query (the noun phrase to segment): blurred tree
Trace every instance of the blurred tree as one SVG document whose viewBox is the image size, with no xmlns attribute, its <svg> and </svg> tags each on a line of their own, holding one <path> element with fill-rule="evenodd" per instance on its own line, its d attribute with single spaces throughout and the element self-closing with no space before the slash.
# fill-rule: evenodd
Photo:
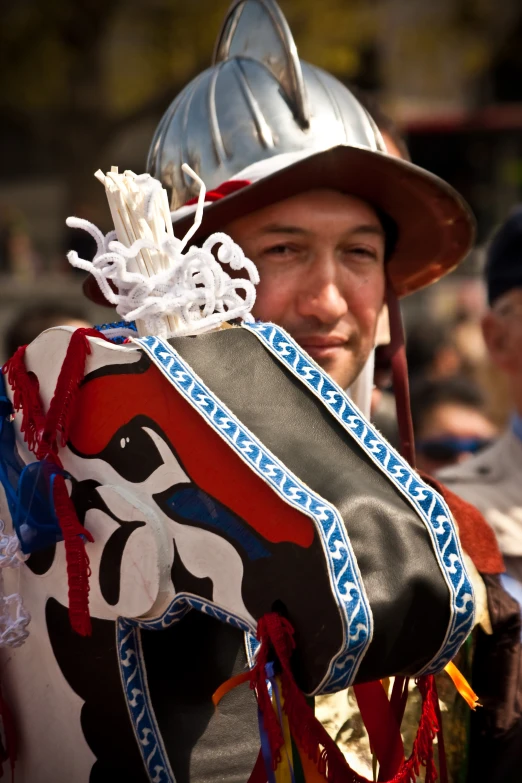
<svg viewBox="0 0 522 783">
<path fill-rule="evenodd" d="M 0 142 L 9 137 L 9 155 L 3 157 L 4 174 L 30 173 L 64 178 L 70 208 L 74 199 L 102 198 L 92 171 L 125 160 L 114 161 L 114 145 L 124 131 L 142 121 L 157 122 L 177 93 L 193 76 L 209 65 L 214 42 L 230 0 L 20 0 L 0 0 L 0 113 Z M 486 66 L 493 30 L 506 25 L 508 2 L 499 5 L 495 0 L 416 0 L 280 0 L 303 58 L 330 71 L 342 79 L 374 90 L 391 85 L 399 93 L 431 99 L 458 92 L 471 74 Z M 381 84 L 384 73 L 389 85 Z M 113 160 L 107 159 L 111 147 Z"/>
<path fill-rule="evenodd" d="M 143 119 L 157 120 L 186 82 L 209 65 L 215 39 L 230 0 L 77 0 L 47 0 L 35 4 L 34 0 L 0 0 L 1 25 L 0 30 L 0 109 L 5 133 L 11 133 L 12 160 L 6 163 L 13 176 L 26 166 L 36 174 L 55 175 L 66 181 L 68 208 L 74 200 L 98 198 L 99 187 L 92 176 L 95 169 L 115 163 L 106 159 L 108 149 L 121 132 Z M 372 42 L 375 32 L 370 3 L 356 0 L 288 0 L 281 4 L 296 35 L 302 56 L 345 78 L 356 75 L 360 64 L 358 51 Z"/>
</svg>

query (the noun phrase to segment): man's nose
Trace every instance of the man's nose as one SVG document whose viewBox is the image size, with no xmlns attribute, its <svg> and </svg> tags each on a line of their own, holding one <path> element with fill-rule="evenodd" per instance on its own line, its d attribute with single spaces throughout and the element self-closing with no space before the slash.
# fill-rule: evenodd
<svg viewBox="0 0 522 783">
<path fill-rule="evenodd" d="M 304 317 L 314 317 L 324 324 L 335 323 L 348 313 L 348 304 L 340 286 L 338 270 L 334 259 L 324 255 L 316 260 L 303 274 L 298 301 L 298 313 Z"/>
</svg>

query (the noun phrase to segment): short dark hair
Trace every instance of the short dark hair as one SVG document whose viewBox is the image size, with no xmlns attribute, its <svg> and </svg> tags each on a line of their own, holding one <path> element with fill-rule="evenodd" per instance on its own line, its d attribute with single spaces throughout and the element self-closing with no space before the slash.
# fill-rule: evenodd
<svg viewBox="0 0 522 783">
<path fill-rule="evenodd" d="M 4 352 L 7 358 L 11 357 L 20 346 L 29 344 L 42 332 L 47 329 L 53 327 L 70 320 L 86 320 L 86 315 L 81 307 L 54 302 L 47 302 L 38 305 L 34 305 L 23 309 L 17 314 L 6 330 L 4 338 Z"/>
<path fill-rule="evenodd" d="M 452 376 L 447 378 L 433 379 L 422 378 L 412 383 L 410 397 L 412 418 L 415 433 L 420 432 L 427 418 L 434 409 L 441 405 L 448 404 L 456 404 L 483 412 L 485 403 L 484 398 L 478 386 L 465 376 Z"/>
</svg>

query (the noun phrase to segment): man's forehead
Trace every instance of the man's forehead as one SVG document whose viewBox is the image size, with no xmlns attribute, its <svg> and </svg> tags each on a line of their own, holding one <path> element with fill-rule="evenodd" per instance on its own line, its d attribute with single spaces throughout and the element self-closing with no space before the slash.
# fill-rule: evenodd
<svg viewBox="0 0 522 783">
<path fill-rule="evenodd" d="M 314 226 L 322 222 L 334 223 L 339 229 L 358 230 L 384 236 L 384 229 L 376 211 L 369 203 L 355 196 L 331 189 L 313 189 L 274 203 L 267 207 L 254 211 L 230 224 L 230 229 L 247 227 L 259 233 L 311 233 Z"/>
</svg>

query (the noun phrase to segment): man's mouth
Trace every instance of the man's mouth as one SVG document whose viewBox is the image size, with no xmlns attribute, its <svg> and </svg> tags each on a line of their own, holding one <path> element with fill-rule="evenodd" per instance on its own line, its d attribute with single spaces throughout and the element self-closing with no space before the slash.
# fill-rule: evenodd
<svg viewBox="0 0 522 783">
<path fill-rule="evenodd" d="M 318 361 L 333 358 L 338 355 L 341 350 L 345 349 L 349 341 L 344 337 L 332 335 L 326 336 L 308 336 L 296 339 L 299 344 L 310 356 Z"/>
</svg>

